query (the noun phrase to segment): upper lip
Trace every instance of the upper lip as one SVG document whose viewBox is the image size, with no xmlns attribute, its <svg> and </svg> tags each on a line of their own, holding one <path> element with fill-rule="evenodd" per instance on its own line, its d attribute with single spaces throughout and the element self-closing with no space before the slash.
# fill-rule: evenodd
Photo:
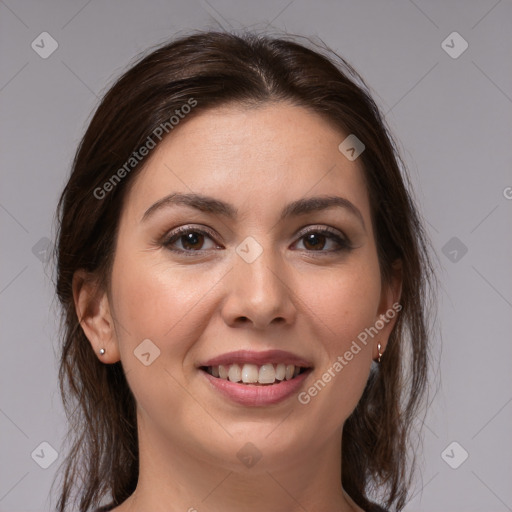
<svg viewBox="0 0 512 512">
<path fill-rule="evenodd" d="M 312 367 L 312 363 L 290 352 L 279 350 L 255 351 L 243 350 L 239 350 L 220 355 L 199 364 L 198 367 L 203 367 L 223 365 L 228 365 L 238 363 L 246 363 L 258 365 L 268 364 L 288 364 L 308 368 Z"/>
</svg>

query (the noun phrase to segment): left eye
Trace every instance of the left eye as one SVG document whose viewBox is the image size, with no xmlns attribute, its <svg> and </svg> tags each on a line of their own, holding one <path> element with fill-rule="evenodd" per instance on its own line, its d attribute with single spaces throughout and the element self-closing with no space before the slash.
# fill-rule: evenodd
<svg viewBox="0 0 512 512">
<path fill-rule="evenodd" d="M 214 243 L 212 234 L 202 230 L 189 228 L 185 228 L 174 231 L 162 244 L 169 249 L 176 252 L 187 253 L 196 252 L 220 247 Z M 336 252 L 350 249 L 350 243 L 347 239 L 335 232 L 325 229 L 316 229 L 303 233 L 295 244 L 303 240 L 304 249 L 308 252 Z M 209 239 L 213 244 L 209 247 L 204 247 L 205 239 Z M 329 243 L 334 244 L 334 248 L 324 249 Z M 181 248 L 172 247 L 178 242 L 181 243 Z"/>
<path fill-rule="evenodd" d="M 310 246 L 311 250 L 325 252 L 334 252 L 349 248 L 349 244 L 346 239 L 343 238 L 337 234 L 323 228 L 322 230 L 313 230 L 303 234 L 302 235 L 299 240 L 304 240 L 304 246 Z M 334 248 L 329 250 L 321 251 L 329 241 L 334 244 Z"/>
</svg>

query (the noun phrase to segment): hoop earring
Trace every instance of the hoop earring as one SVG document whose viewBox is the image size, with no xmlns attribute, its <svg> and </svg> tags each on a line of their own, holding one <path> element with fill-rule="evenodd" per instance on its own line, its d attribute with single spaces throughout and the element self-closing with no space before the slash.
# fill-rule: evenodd
<svg viewBox="0 0 512 512">
<path fill-rule="evenodd" d="M 379 363 L 381 362 L 381 358 L 383 354 L 381 352 L 381 347 L 382 347 L 380 342 L 379 341 L 377 346 L 378 350 L 378 355 L 377 362 Z"/>
<path fill-rule="evenodd" d="M 100 355 L 104 355 L 105 353 L 105 349 L 103 348 L 102 347 L 99 351 Z"/>
</svg>

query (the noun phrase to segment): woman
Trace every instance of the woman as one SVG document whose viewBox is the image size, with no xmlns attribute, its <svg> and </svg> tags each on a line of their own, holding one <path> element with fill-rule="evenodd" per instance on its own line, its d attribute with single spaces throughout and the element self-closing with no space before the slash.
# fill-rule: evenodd
<svg viewBox="0 0 512 512">
<path fill-rule="evenodd" d="M 64 335 L 60 374 L 61 390 L 74 437 L 67 461 L 57 510 L 68 510 L 72 490 L 80 477 L 79 511 L 95 509 L 108 497 L 110 503 L 102 510 L 131 511 L 365 511 L 400 510 L 405 506 L 412 468 L 408 451 L 411 427 L 426 387 L 428 348 L 426 301 L 432 274 L 423 227 L 409 194 L 396 148 L 362 79 L 343 59 L 284 38 L 201 32 L 174 41 L 152 52 L 126 72 L 103 98 L 78 149 L 71 175 L 59 202 L 58 276 L 57 291 L 64 310 Z"/>
</svg>

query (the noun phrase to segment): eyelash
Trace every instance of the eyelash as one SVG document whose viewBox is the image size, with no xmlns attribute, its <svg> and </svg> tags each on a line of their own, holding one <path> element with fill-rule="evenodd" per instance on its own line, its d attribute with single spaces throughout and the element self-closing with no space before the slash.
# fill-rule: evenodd
<svg viewBox="0 0 512 512">
<path fill-rule="evenodd" d="M 208 230 L 184 226 L 176 229 L 167 235 L 161 243 L 165 247 L 170 251 L 192 257 L 197 255 L 201 255 L 210 250 L 210 249 L 189 250 L 177 249 L 170 247 L 183 236 L 190 233 L 194 233 L 207 236 L 214 240 L 215 236 L 212 232 Z M 300 232 L 298 240 L 301 240 L 311 233 L 318 234 L 326 236 L 337 243 L 340 248 L 329 250 L 302 250 L 308 253 L 312 253 L 311 255 L 316 257 L 322 254 L 328 253 L 329 254 L 352 250 L 352 246 L 348 238 L 339 235 L 338 231 L 332 228 L 326 227 L 321 228 L 314 228 Z"/>
</svg>

